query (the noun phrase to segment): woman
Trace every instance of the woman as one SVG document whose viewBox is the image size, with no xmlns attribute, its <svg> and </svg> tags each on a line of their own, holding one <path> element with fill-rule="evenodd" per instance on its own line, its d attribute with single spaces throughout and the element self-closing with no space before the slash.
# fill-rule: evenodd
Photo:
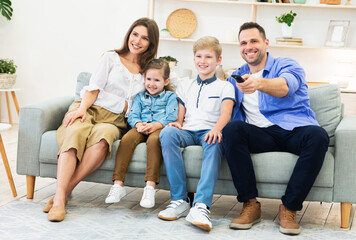
<svg viewBox="0 0 356 240">
<path fill-rule="evenodd" d="M 99 167 L 111 152 L 112 143 L 122 137 L 127 125 L 126 119 L 133 100 L 136 94 L 144 90 L 144 80 L 141 73 L 147 63 L 156 56 L 158 47 L 159 35 L 158 27 L 154 20 L 146 18 L 140 18 L 131 25 L 125 37 L 124 43 L 121 49 L 107 52 L 102 56 L 97 70 L 90 79 L 90 84 L 82 89 L 80 99 L 71 104 L 61 125 L 57 131 L 57 139 L 60 150 L 58 159 L 57 174 L 56 194 L 46 205 L 42 211 L 48 212 L 48 220 L 53 221 L 62 221 L 66 213 L 65 207 L 67 198 L 79 182 Z"/>
</svg>

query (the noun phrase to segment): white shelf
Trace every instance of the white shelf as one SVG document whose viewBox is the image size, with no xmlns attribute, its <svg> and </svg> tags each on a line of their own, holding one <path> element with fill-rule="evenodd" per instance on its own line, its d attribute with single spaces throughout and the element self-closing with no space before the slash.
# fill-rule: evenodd
<svg viewBox="0 0 356 240">
<path fill-rule="evenodd" d="M 340 89 L 340 92 L 343 93 L 356 93 L 356 89 Z"/>
<path fill-rule="evenodd" d="M 311 8 L 326 8 L 331 9 L 329 8 L 336 9 L 356 9 L 356 6 L 350 5 L 337 5 L 317 4 L 304 4 L 284 3 L 271 3 L 252 1 L 236 1 L 232 0 L 228 1 L 216 0 L 176 0 L 174 1 L 189 2 L 210 3 L 228 4 L 237 5 L 249 5 L 260 6 L 281 7 L 290 7 Z"/>
<path fill-rule="evenodd" d="M 347 50 L 351 50 L 356 51 L 356 47 L 337 47 L 317 46 L 310 46 L 304 45 L 300 46 L 294 45 L 284 45 L 270 44 L 270 47 L 275 48 L 287 48 L 306 49 L 328 49 Z M 164 41 L 181 42 L 193 43 L 198 39 L 189 39 L 191 38 L 183 39 L 178 39 L 171 37 L 173 38 L 160 38 L 160 41 Z M 239 43 L 237 42 L 225 42 L 223 41 L 219 43 L 223 45 L 237 45 L 238 47 Z M 181 0 L 184 1 L 186 0 Z"/>
</svg>

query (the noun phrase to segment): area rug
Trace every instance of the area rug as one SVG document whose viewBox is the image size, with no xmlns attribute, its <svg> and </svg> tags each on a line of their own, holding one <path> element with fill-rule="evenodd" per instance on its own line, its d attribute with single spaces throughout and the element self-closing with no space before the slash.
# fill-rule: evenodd
<svg viewBox="0 0 356 240">
<path fill-rule="evenodd" d="M 17 200 L 0 207 L 0 239 L 14 239 L 19 240 L 26 239 L 45 239 L 74 240 L 78 239 L 83 240 L 90 239 L 123 239 L 127 240 L 136 239 L 187 239 L 191 240 L 196 239 L 251 239 L 262 240 L 269 239 L 273 240 L 284 239 L 341 239 L 345 240 L 350 239 L 356 239 L 356 231 L 352 231 L 325 229 L 307 227 L 303 227 L 301 234 L 293 237 L 284 235 L 279 232 L 277 224 L 269 220 L 263 220 L 251 229 L 246 231 L 232 230 L 228 227 L 231 219 L 212 219 L 213 229 L 210 234 L 197 228 L 186 222 L 184 218 L 171 222 L 158 219 L 156 213 L 145 213 L 127 209 L 114 209 L 67 206 L 68 214 L 63 222 L 55 223 L 47 221 L 47 214 L 42 212 L 43 204 Z"/>
</svg>

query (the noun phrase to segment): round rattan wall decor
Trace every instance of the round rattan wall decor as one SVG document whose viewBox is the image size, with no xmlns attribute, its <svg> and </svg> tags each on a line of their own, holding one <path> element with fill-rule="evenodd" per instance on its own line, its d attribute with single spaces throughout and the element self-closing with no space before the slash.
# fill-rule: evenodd
<svg viewBox="0 0 356 240">
<path fill-rule="evenodd" d="M 197 19 L 195 15 L 191 10 L 183 8 L 179 9 L 178 9 L 171 13 L 167 19 L 166 23 L 166 27 L 171 35 L 176 38 L 183 39 L 181 38 L 186 38 L 193 34 L 196 28 L 197 24 Z"/>
</svg>

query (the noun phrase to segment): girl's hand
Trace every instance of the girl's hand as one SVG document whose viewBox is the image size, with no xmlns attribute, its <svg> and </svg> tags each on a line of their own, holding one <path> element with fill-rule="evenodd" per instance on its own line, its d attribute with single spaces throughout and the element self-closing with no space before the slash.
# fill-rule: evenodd
<svg viewBox="0 0 356 240">
<path fill-rule="evenodd" d="M 178 122 L 172 122 L 167 125 L 168 126 L 172 126 L 177 128 L 181 130 L 182 130 L 182 125 Z"/>
<path fill-rule="evenodd" d="M 213 143 L 214 144 L 215 144 L 217 139 L 220 144 L 222 139 L 222 135 L 221 131 L 218 130 L 214 128 L 212 130 L 207 133 L 204 139 L 204 141 L 208 143 L 209 144 Z"/>
<path fill-rule="evenodd" d="M 142 123 L 140 122 L 135 125 L 135 126 L 137 130 L 137 132 L 142 133 L 143 133 L 143 130 L 142 130 L 146 125 L 146 123 Z"/>
<path fill-rule="evenodd" d="M 161 123 L 157 122 L 155 123 L 146 123 L 144 128 L 142 130 L 143 133 L 147 135 L 152 133 L 159 129 L 163 128 L 163 125 Z"/>
<path fill-rule="evenodd" d="M 78 108 L 76 111 L 69 113 L 66 117 L 64 121 L 64 126 L 67 127 L 68 125 L 72 125 L 74 121 L 78 118 L 81 118 L 80 122 L 84 122 L 86 118 L 86 110 L 81 108 Z"/>
</svg>

